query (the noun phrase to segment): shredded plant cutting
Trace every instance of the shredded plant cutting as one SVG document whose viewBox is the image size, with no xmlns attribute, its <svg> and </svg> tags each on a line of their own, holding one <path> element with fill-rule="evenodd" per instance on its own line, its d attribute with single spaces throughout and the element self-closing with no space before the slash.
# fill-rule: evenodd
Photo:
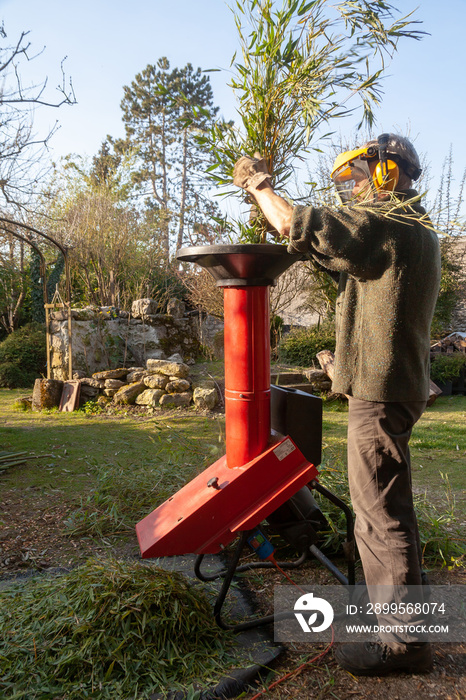
<svg viewBox="0 0 466 700">
<path fill-rule="evenodd" d="M 197 589 L 180 574 L 142 565 L 91 559 L 84 565 L 61 577 L 37 580 L 0 592 L 0 697 L 10 700 L 67 700 L 93 698 L 114 700 L 147 697 L 149 693 L 187 685 L 197 680 L 205 683 L 224 674 L 234 661 L 234 642 L 231 636 L 217 628 L 213 623 L 211 604 L 204 593 Z"/>
</svg>

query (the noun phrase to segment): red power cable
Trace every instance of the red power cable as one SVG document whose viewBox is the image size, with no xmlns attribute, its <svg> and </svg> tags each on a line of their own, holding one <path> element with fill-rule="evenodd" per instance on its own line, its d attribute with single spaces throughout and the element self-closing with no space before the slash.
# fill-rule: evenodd
<svg viewBox="0 0 466 700">
<path fill-rule="evenodd" d="M 332 638 L 327 648 L 322 652 L 313 658 L 306 661 L 299 666 L 270 684 L 267 688 L 265 688 L 254 695 L 250 700 L 256 700 L 262 695 L 300 671 L 307 666 L 323 658 L 331 649 L 334 643 L 334 629 L 332 624 L 331 628 L 332 632 Z M 291 579 L 291 578 L 278 564 L 272 554 L 268 559 L 272 562 L 277 569 L 295 586 L 303 593 L 304 593 L 303 589 Z"/>
</svg>

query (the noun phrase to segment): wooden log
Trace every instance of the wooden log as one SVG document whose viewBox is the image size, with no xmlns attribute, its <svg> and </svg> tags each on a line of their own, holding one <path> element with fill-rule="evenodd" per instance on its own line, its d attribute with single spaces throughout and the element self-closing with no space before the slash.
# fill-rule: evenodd
<svg viewBox="0 0 466 700">
<path fill-rule="evenodd" d="M 335 356 L 333 352 L 329 350 L 323 350 L 316 354 L 316 356 L 322 368 L 326 373 L 333 384 L 334 376 L 334 372 Z M 349 396 L 345 394 L 335 394 L 335 397 L 344 397 L 349 399 Z"/>
<path fill-rule="evenodd" d="M 323 350 L 316 354 L 316 356 L 322 368 L 326 373 L 332 382 L 334 378 L 334 368 L 335 358 L 334 353 L 329 350 Z"/>
<path fill-rule="evenodd" d="M 438 396 L 442 394 L 442 390 L 431 380 L 430 379 L 430 384 L 429 397 L 427 403 L 427 407 L 431 406 L 436 400 Z"/>
</svg>

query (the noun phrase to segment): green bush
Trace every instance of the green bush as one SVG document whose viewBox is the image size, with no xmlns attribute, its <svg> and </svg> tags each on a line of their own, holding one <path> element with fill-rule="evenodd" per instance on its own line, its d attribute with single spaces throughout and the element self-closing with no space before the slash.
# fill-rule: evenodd
<svg viewBox="0 0 466 700">
<path fill-rule="evenodd" d="M 30 323 L 10 334 L 0 345 L 0 386 L 12 388 L 19 387 L 28 387 L 34 382 L 35 378 L 39 377 L 46 372 L 46 338 L 44 326 L 37 323 Z"/>
<path fill-rule="evenodd" d="M 335 326 L 333 320 L 323 322 L 320 326 L 313 326 L 309 328 L 292 329 L 289 333 L 284 336 L 280 344 L 279 350 L 280 360 L 303 367 L 308 366 L 314 363 L 316 359 L 316 354 L 322 350 L 327 349 L 334 352 L 335 348 Z"/>
<path fill-rule="evenodd" d="M 432 361 L 430 374 L 433 381 L 443 383 L 454 380 L 459 376 L 461 371 L 466 365 L 466 355 L 458 352 L 459 353 L 445 354 L 441 354 Z"/>
</svg>

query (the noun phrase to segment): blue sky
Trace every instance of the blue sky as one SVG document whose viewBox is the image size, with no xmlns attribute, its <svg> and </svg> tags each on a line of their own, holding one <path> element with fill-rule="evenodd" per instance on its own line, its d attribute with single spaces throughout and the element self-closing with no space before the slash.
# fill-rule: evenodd
<svg viewBox="0 0 466 700">
<path fill-rule="evenodd" d="M 182 67 L 188 62 L 203 69 L 221 68 L 223 72 L 211 74 L 215 102 L 225 117 L 235 119 L 235 99 L 228 83 L 230 62 L 238 43 L 231 12 L 223 0 L 137 0 L 131 3 L 120 0 L 0 0 L 0 15 L 10 42 L 23 30 L 30 30 L 29 38 L 35 50 L 45 49 L 28 67 L 26 82 L 47 76 L 52 89 L 61 82 L 60 62 L 66 55 L 65 70 L 72 77 L 78 105 L 57 110 L 39 110 L 35 120 L 36 128 L 42 132 L 58 118 L 60 129 L 53 140 L 51 153 L 56 158 L 71 152 L 93 155 L 106 135 L 120 136 L 124 134 L 119 107 L 123 85 L 128 85 L 139 71 L 162 56 L 167 56 L 172 66 Z M 399 52 L 388 71 L 383 102 L 377 113 L 379 131 L 408 131 L 419 152 L 427 154 L 434 173 L 438 173 L 452 143 L 456 178 L 460 178 L 466 164 L 466 145 L 464 134 L 465 95 L 463 71 L 466 15 L 466 0 L 419 0 L 416 17 L 424 22 L 421 28 L 431 34 L 419 42 L 406 40 L 400 43 Z M 338 123 L 338 128 L 345 134 L 351 134 L 357 122 L 356 116 Z M 416 2 L 392 1 L 405 12 L 416 8 Z"/>
</svg>

